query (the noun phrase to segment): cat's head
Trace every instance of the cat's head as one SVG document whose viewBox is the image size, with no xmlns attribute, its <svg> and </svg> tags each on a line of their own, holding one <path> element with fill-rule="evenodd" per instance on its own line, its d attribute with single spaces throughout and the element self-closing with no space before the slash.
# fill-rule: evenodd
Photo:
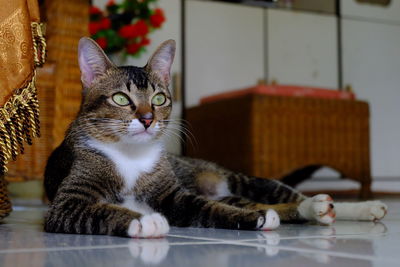
<svg viewBox="0 0 400 267">
<path fill-rule="evenodd" d="M 168 40 L 161 44 L 148 61 L 145 67 L 124 66 L 119 68 L 111 62 L 101 48 L 92 39 L 84 37 L 80 40 L 78 56 L 83 87 L 83 100 L 78 118 L 83 130 L 91 137 L 104 142 L 114 142 L 145 143 L 159 139 L 166 130 L 172 107 L 172 99 L 168 88 L 171 79 L 170 70 L 175 52 L 175 40 Z"/>
</svg>

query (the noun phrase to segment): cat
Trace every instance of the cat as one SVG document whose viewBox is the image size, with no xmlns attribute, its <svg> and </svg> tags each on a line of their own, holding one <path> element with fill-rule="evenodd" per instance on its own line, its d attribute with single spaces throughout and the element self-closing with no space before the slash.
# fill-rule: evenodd
<svg viewBox="0 0 400 267">
<path fill-rule="evenodd" d="M 339 219 L 362 220 L 377 220 L 385 217 L 387 206 L 379 201 L 334 204 L 330 196 L 322 194 L 309 198 L 292 188 L 278 181 L 248 176 L 230 171 L 211 162 L 168 154 L 163 147 L 163 138 L 166 134 L 172 107 L 172 99 L 168 88 L 171 80 L 170 71 L 175 52 L 175 41 L 168 40 L 161 44 L 144 67 L 127 66 L 117 67 L 107 57 L 101 48 L 92 39 L 84 37 L 79 42 L 78 55 L 83 91 L 82 103 L 77 117 L 71 124 L 62 143 L 50 156 L 46 167 L 44 183 L 50 206 L 45 218 L 44 230 L 48 232 L 86 234 L 98 234 L 145 238 L 162 237 L 168 233 L 170 226 L 189 227 L 205 227 L 256 230 L 271 230 L 277 228 L 281 221 L 293 223 L 311 221 L 328 225 Z"/>
</svg>

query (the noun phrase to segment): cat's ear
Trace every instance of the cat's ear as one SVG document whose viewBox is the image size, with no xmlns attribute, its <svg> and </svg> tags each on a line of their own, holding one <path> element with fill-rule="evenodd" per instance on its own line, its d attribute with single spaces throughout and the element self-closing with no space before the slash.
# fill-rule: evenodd
<svg viewBox="0 0 400 267">
<path fill-rule="evenodd" d="M 80 39 L 78 47 L 78 59 L 81 72 L 81 79 L 83 84 L 86 88 L 90 87 L 94 79 L 100 75 L 105 73 L 106 70 L 114 66 L 112 62 L 108 58 L 104 52 L 96 42 L 90 38 L 84 37 Z"/>
<path fill-rule="evenodd" d="M 146 66 L 146 67 L 152 74 L 156 76 L 167 86 L 169 85 L 171 79 L 170 75 L 170 71 L 173 60 L 175 55 L 176 45 L 175 41 L 171 39 L 166 41 L 161 44 L 150 58 Z"/>
</svg>

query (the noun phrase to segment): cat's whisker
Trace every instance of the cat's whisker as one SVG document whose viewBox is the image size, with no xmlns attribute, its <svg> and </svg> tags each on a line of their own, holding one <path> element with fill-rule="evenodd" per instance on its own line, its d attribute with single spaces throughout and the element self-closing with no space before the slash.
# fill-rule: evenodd
<svg viewBox="0 0 400 267">
<path fill-rule="evenodd" d="M 182 140 L 187 140 L 185 141 L 189 140 L 189 141 L 192 146 L 194 145 L 191 139 L 186 133 L 181 131 L 177 129 L 169 129 L 171 133 L 175 133 L 173 134 L 178 135 L 180 136 Z M 184 135 L 186 139 L 183 139 L 183 138 L 181 134 L 183 134 Z"/>
<path fill-rule="evenodd" d="M 171 127 L 167 128 L 167 131 L 172 134 L 173 134 L 178 137 L 179 137 L 179 138 L 183 143 L 187 143 L 186 142 L 188 139 L 192 147 L 196 147 L 195 146 L 190 137 L 191 136 L 188 136 L 185 132 L 178 128 L 169 128 Z M 186 137 L 186 140 L 181 136 L 180 132 L 181 133 L 184 134 Z M 176 131 L 178 132 L 174 132 L 174 130 Z"/>
<path fill-rule="evenodd" d="M 186 139 L 188 139 L 193 148 L 197 149 L 198 145 L 198 142 L 196 138 L 191 131 L 187 129 L 184 125 L 180 124 L 179 127 L 168 127 L 169 129 L 178 131 L 178 132 L 183 134 L 184 136 L 185 134 Z M 177 125 L 173 125 L 171 126 L 175 126 Z"/>
<path fill-rule="evenodd" d="M 175 137 L 179 138 L 182 142 L 183 143 L 185 143 L 185 141 L 182 137 L 182 136 L 174 132 L 170 131 L 169 131 L 166 129 L 165 131 L 161 131 L 162 134 L 166 137 L 172 138 Z"/>
<path fill-rule="evenodd" d="M 190 127 L 190 123 L 187 120 L 183 119 L 169 119 L 167 120 L 162 120 L 163 122 L 167 122 L 169 124 L 178 125 L 188 132 L 194 139 L 196 139 L 192 132 L 187 128 Z"/>
</svg>

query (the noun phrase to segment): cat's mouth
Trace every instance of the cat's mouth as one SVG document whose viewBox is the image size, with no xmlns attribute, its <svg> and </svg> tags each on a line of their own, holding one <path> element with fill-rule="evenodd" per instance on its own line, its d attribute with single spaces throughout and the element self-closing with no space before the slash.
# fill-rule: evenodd
<svg viewBox="0 0 400 267">
<path fill-rule="evenodd" d="M 156 133 L 155 132 L 153 129 L 147 128 L 149 129 L 145 129 L 137 131 L 130 133 L 130 136 L 133 137 L 146 137 L 150 138 L 155 136 Z"/>
<path fill-rule="evenodd" d="M 142 135 L 153 135 L 153 133 L 152 133 L 147 130 L 144 130 L 139 132 L 133 133 L 133 136 Z"/>
<path fill-rule="evenodd" d="M 133 120 L 135 121 L 132 121 L 125 134 L 124 140 L 125 139 L 129 142 L 137 142 L 141 143 L 151 141 L 157 138 L 159 131 L 159 126 L 155 123 L 153 126 L 149 127 L 145 127 L 137 120 Z"/>
</svg>

